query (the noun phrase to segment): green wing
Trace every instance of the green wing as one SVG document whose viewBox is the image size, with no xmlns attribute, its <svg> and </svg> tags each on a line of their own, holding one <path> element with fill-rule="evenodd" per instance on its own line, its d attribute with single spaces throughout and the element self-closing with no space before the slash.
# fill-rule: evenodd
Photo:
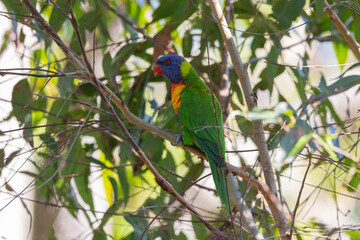
<svg viewBox="0 0 360 240">
<path fill-rule="evenodd" d="M 224 167 L 225 151 L 225 144 L 223 128 L 218 126 L 216 120 L 212 96 L 211 96 L 209 88 L 199 78 L 199 82 L 195 86 L 189 85 L 183 91 L 181 95 L 181 105 L 178 110 L 178 114 L 184 126 L 192 135 L 198 147 L 200 147 L 206 154 L 209 160 L 210 165 L 215 185 L 222 202 L 226 207 L 230 215 L 230 210 L 225 179 L 225 170 L 220 167 Z M 216 109 L 217 120 L 220 126 L 222 126 L 222 121 L 223 122 L 220 105 L 215 96 L 214 97 Z"/>
</svg>

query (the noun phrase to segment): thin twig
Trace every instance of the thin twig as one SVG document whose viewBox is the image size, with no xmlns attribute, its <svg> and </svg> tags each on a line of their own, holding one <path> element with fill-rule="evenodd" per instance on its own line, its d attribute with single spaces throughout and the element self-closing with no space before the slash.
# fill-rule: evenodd
<svg viewBox="0 0 360 240">
<path fill-rule="evenodd" d="M 229 194 L 231 197 L 231 201 L 232 199 L 235 204 L 236 208 L 239 210 L 240 214 L 240 226 L 243 224 L 245 228 L 254 239 L 264 239 L 264 237 L 260 232 L 253 217 L 253 215 L 251 209 L 247 206 L 241 193 L 238 184 L 236 177 L 234 176 L 229 175 L 228 177 L 227 175 L 227 181 L 229 189 Z M 241 234 L 239 238 L 240 239 L 242 239 Z"/>
<path fill-rule="evenodd" d="M 299 191 L 299 192 L 296 204 L 295 203 L 295 208 L 292 217 L 292 221 L 290 231 L 290 239 L 292 239 L 293 232 L 294 228 L 295 221 L 297 210 L 299 206 L 302 192 L 304 187 L 306 178 L 311 165 L 311 156 L 309 159 L 309 162 L 306 170 L 304 176 L 301 187 Z"/>
<path fill-rule="evenodd" d="M 35 93 L 36 96 L 43 98 L 47 98 L 51 99 L 60 100 L 68 101 L 77 103 L 90 107 L 99 111 L 103 113 L 111 116 L 113 114 L 109 112 L 93 105 L 85 101 L 78 100 L 67 98 L 59 97 L 49 96 L 38 94 Z"/>
<path fill-rule="evenodd" d="M 118 11 L 111 7 L 105 0 L 101 0 L 101 1 L 107 9 L 114 13 L 115 14 L 125 23 L 133 28 L 134 30 L 143 35 L 144 38 L 160 46 L 164 49 L 170 53 L 175 53 L 174 49 L 167 46 L 161 42 L 154 38 L 146 34 L 143 29 L 142 29 L 135 24 L 130 21 Z"/>
</svg>

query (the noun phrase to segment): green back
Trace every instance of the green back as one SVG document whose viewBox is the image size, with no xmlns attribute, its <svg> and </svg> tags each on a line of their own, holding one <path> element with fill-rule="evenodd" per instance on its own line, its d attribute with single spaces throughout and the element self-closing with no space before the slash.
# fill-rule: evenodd
<svg viewBox="0 0 360 240">
<path fill-rule="evenodd" d="M 219 166 L 223 166 L 225 157 L 225 149 L 224 132 L 222 127 L 223 119 L 220 105 L 216 97 L 211 94 L 211 90 L 209 88 L 197 74 L 191 66 L 183 82 L 183 83 L 188 85 L 184 89 L 181 95 L 181 105 L 178 110 L 178 114 L 183 124 L 193 135 L 197 145 L 204 150 L 207 155 Z M 215 104 L 216 114 L 215 116 L 214 105 Z M 186 62 L 185 63 L 190 64 Z"/>
<path fill-rule="evenodd" d="M 190 133 L 195 141 L 196 145 L 204 151 L 208 158 L 214 181 L 216 188 L 222 203 L 225 205 L 229 214 L 231 213 L 228 196 L 225 177 L 227 172 L 222 168 L 225 164 L 225 145 L 224 132 L 222 127 L 223 121 L 221 109 L 220 105 L 217 99 L 211 92 L 209 88 L 202 80 L 188 62 L 183 62 L 181 68 L 183 74 L 185 78 L 182 82 L 183 84 L 187 84 L 181 94 L 181 104 L 178 110 L 178 114 L 184 126 L 184 130 Z"/>
</svg>

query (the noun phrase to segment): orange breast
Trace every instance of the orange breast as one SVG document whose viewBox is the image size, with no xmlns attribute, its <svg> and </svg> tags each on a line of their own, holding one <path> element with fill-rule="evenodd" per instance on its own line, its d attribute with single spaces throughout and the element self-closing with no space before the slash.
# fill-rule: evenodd
<svg viewBox="0 0 360 240">
<path fill-rule="evenodd" d="M 184 88 L 187 84 L 183 84 L 179 83 L 181 84 L 172 84 L 171 93 L 171 97 L 173 106 L 176 113 L 178 113 L 178 108 L 180 107 L 181 103 L 181 94 Z"/>
</svg>

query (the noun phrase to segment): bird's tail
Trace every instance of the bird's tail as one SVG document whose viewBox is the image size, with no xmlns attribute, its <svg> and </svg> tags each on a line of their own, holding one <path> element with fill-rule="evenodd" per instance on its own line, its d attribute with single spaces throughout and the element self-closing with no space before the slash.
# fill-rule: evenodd
<svg viewBox="0 0 360 240">
<path fill-rule="evenodd" d="M 230 208 L 228 195 L 227 191 L 226 178 L 225 180 L 226 174 L 225 170 L 221 168 L 213 161 L 212 162 L 209 158 L 209 162 L 211 170 L 215 184 L 217 191 L 222 203 L 224 204 L 229 214 L 231 214 L 231 210 Z"/>
</svg>

